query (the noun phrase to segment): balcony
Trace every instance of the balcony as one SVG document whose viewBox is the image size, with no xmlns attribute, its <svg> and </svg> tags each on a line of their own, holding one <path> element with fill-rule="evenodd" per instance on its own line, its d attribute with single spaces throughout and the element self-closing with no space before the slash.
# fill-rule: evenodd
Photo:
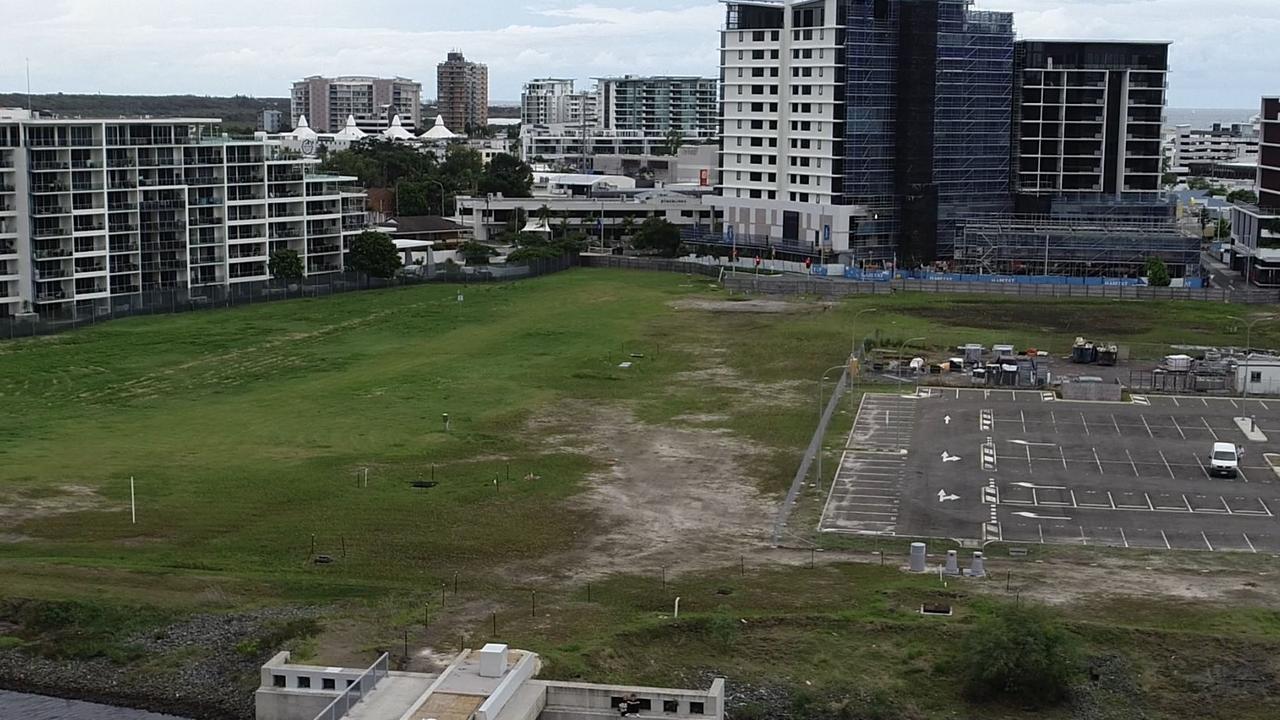
<svg viewBox="0 0 1280 720">
<path fill-rule="evenodd" d="M 38 207 L 33 210 L 32 215 L 37 216 L 69 215 L 71 211 L 67 208 L 62 206 L 53 206 L 51 207 Z"/>
<path fill-rule="evenodd" d="M 101 164 L 93 160 L 72 160 L 70 164 L 73 169 L 97 169 L 101 168 Z"/>
<path fill-rule="evenodd" d="M 221 178 L 209 176 L 202 176 L 200 177 L 188 177 L 185 181 L 186 185 L 194 187 L 219 185 L 223 184 Z"/>
<path fill-rule="evenodd" d="M 288 182 L 301 182 L 304 178 L 304 174 L 300 171 L 296 172 L 282 173 L 272 173 L 269 177 L 269 182 L 273 183 Z"/>
<path fill-rule="evenodd" d="M 131 261 L 125 262 L 118 262 L 114 260 L 111 263 L 111 273 L 116 274 L 136 272 L 140 270 L 140 264 Z"/>
<path fill-rule="evenodd" d="M 134 211 L 138 209 L 138 203 L 134 202 L 120 202 L 112 202 L 108 204 L 108 210 L 112 212 L 123 212 Z"/>
<path fill-rule="evenodd" d="M 138 243 L 134 242 L 122 243 L 114 242 L 109 245 L 110 253 L 131 253 L 136 252 L 139 248 Z"/>
<path fill-rule="evenodd" d="M 271 199 L 281 199 L 300 198 L 303 196 L 301 192 L 291 191 L 282 191 L 276 190 L 268 193 L 268 197 Z"/>
<path fill-rule="evenodd" d="M 101 224 L 95 224 L 81 225 L 77 224 L 72 231 L 75 233 L 101 233 L 105 231 L 105 225 Z"/>
<path fill-rule="evenodd" d="M 71 231 L 60 227 L 58 228 L 42 228 L 33 230 L 32 233 L 33 238 L 40 239 L 66 237 L 72 235 Z"/>
<path fill-rule="evenodd" d="M 307 252 L 310 254 L 325 254 L 341 252 L 342 250 L 341 246 L 336 244 L 325 244 L 321 245 L 314 245 L 308 248 Z"/>
<path fill-rule="evenodd" d="M 63 193 L 70 192 L 69 186 L 65 183 L 56 182 L 54 183 L 39 183 L 31 185 L 33 194 L 44 194 Z"/>
<path fill-rule="evenodd" d="M 59 287 L 56 289 L 38 289 L 36 296 L 36 303 L 49 303 L 65 301 L 70 299 L 66 291 Z"/>
<path fill-rule="evenodd" d="M 270 239 L 275 240 L 289 239 L 301 237 L 301 233 L 299 230 L 285 229 L 283 230 L 273 230 L 270 234 Z"/>
<path fill-rule="evenodd" d="M 146 222 L 141 224 L 141 230 L 148 233 L 161 232 L 177 232 L 186 228 L 186 222 L 181 220 L 172 220 L 168 221 Z"/>
<path fill-rule="evenodd" d="M 120 158 L 108 158 L 107 163 L 107 168 L 129 168 L 134 166 L 135 162 L 133 158 Z"/>
<path fill-rule="evenodd" d="M 55 269 L 45 270 L 37 269 L 35 273 L 36 282 L 47 282 L 69 278 L 73 274 L 69 271 L 64 269 Z"/>
<path fill-rule="evenodd" d="M 95 264 L 76 265 L 75 270 L 76 274 L 80 275 L 106 273 L 107 271 L 106 263 L 93 263 Z"/>
<path fill-rule="evenodd" d="M 113 294 L 117 295 L 134 294 L 138 294 L 140 290 L 139 286 L 135 284 L 113 284 L 111 290 Z"/>
<path fill-rule="evenodd" d="M 157 200 L 155 201 L 145 201 L 139 204 L 140 209 L 144 211 L 160 210 L 165 209 L 176 209 L 185 207 L 185 203 L 181 200 Z"/>
<path fill-rule="evenodd" d="M 108 187 L 112 190 L 123 190 L 136 189 L 138 186 L 138 182 L 131 180 L 114 180 L 108 183 Z"/>
<path fill-rule="evenodd" d="M 189 206 L 200 207 L 219 206 L 223 204 L 221 199 L 214 197 L 198 197 L 189 201 Z"/>
<path fill-rule="evenodd" d="M 223 221 L 221 217 L 215 216 L 196 216 L 189 219 L 189 226 L 193 228 L 198 227 L 216 226 L 221 225 Z"/>
<path fill-rule="evenodd" d="M 30 169 L 37 172 L 46 171 L 53 171 L 70 169 L 71 163 L 64 161 L 40 161 L 30 163 Z"/>
</svg>

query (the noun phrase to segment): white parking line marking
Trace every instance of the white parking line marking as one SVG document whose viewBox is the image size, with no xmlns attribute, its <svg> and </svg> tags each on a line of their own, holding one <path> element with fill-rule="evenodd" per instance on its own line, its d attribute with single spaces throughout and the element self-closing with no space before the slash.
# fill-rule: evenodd
<svg viewBox="0 0 1280 720">
<path fill-rule="evenodd" d="M 1083 545 L 1087 546 L 1088 542 L 1086 534 L 1085 534 L 1083 526 L 1079 526 L 1080 534 Z"/>
<path fill-rule="evenodd" d="M 1269 406 L 1263 400 L 1259 399 L 1257 401 L 1264 409 L 1269 410 Z"/>
<path fill-rule="evenodd" d="M 1185 494 L 1182 494 L 1181 496 L 1186 506 L 1188 512 L 1194 513 L 1195 512 Z"/>
<path fill-rule="evenodd" d="M 1124 532 L 1123 528 L 1118 528 L 1125 548 L 1129 548 L 1130 546 L 1129 542 L 1128 542 Z"/>
<path fill-rule="evenodd" d="M 1220 440 L 1217 434 L 1212 427 L 1208 423 L 1206 418 L 1202 417 L 1202 422 L 1209 431 L 1211 435 L 1215 441 Z"/>
<path fill-rule="evenodd" d="M 1162 451 L 1158 451 L 1160 456 L 1166 467 L 1171 479 L 1176 479 L 1176 476 L 1171 467 L 1167 459 Z"/>
<path fill-rule="evenodd" d="M 1212 479 L 1210 474 L 1200 459 L 1198 454 L 1192 454 L 1196 459 L 1197 463 L 1202 471 L 1206 479 Z"/>
<path fill-rule="evenodd" d="M 1074 490 L 1069 490 L 1072 502 L 1072 508 L 1079 508 L 1077 501 Z"/>
<path fill-rule="evenodd" d="M 1064 470 L 1068 468 L 1068 464 L 1064 454 L 1063 449 L 1060 444 L 1058 447 L 1062 463 Z"/>
<path fill-rule="evenodd" d="M 1095 447 L 1092 449 L 1095 461 L 1099 470 L 1100 474 L 1105 474 L 1103 467 Z"/>
<path fill-rule="evenodd" d="M 1270 517 L 1274 517 L 1274 516 L 1262 498 L 1258 498 L 1258 500 L 1261 505 L 1266 513 Z"/>
<path fill-rule="evenodd" d="M 1166 548 L 1171 550 L 1172 548 L 1167 536 L 1163 530 L 1161 530 L 1160 533 L 1165 544 L 1166 544 Z"/>
<path fill-rule="evenodd" d="M 1249 482 L 1248 478 L 1244 471 L 1244 466 L 1238 466 L 1237 471 L 1239 476 L 1245 483 Z"/>
<path fill-rule="evenodd" d="M 1082 422 L 1086 435 L 1091 435 L 1091 433 L 1087 421 L 1083 412 L 1081 412 L 1080 415 Z"/>
<path fill-rule="evenodd" d="M 1183 440 L 1187 439 L 1185 433 L 1181 427 L 1178 423 L 1175 417 L 1171 415 L 1170 418 L 1173 422 L 1174 426 L 1179 432 Z"/>
<path fill-rule="evenodd" d="M 1126 448 L 1125 452 L 1131 464 L 1135 477 L 1139 477 L 1140 475 L 1139 471 L 1136 464 L 1133 459 L 1128 449 Z"/>
<path fill-rule="evenodd" d="M 1227 514 L 1233 514 L 1233 513 L 1228 503 L 1225 498 L 1220 496 L 1220 500 L 1221 500 L 1226 510 Z"/>
<path fill-rule="evenodd" d="M 1051 411 L 1051 419 L 1054 429 L 1055 434 L 1058 433 L 1057 423 L 1056 418 L 1056 413 L 1053 411 Z"/>
<path fill-rule="evenodd" d="M 1121 430 L 1115 415 L 1111 413 L 1111 418 L 1116 431 L 1118 436 L 1122 436 L 1123 434 Z"/>
<path fill-rule="evenodd" d="M 1206 534 L 1202 530 L 1201 534 L 1204 541 L 1210 551 L 1215 551 L 1214 547 L 1209 541 Z"/>
<path fill-rule="evenodd" d="M 1234 399 L 1230 399 L 1229 401 L 1232 405 L 1233 407 L 1238 409 L 1240 407 L 1239 406 Z"/>
<path fill-rule="evenodd" d="M 1116 510 L 1116 505 L 1113 497 L 1111 491 L 1107 491 L 1108 499 L 1111 505 L 1111 509 Z"/>
<path fill-rule="evenodd" d="M 1254 546 L 1247 534 L 1241 533 L 1244 539 L 1249 548 L 1253 553 L 1257 553 L 1257 550 Z"/>
<path fill-rule="evenodd" d="M 1144 492 L 1144 497 L 1148 505 L 1148 509 L 1154 513 L 1155 508 L 1148 494 Z"/>
<path fill-rule="evenodd" d="M 1147 431 L 1149 435 L 1149 437 L 1154 438 L 1154 435 L 1145 417 L 1145 414 L 1139 414 Z"/>
<path fill-rule="evenodd" d="M 1203 403 L 1205 407 L 1208 407 L 1209 405 L 1206 398 L 1201 398 Z"/>
<path fill-rule="evenodd" d="M 1172 396 L 1171 398 L 1176 406 L 1180 407 L 1180 402 L 1179 404 L 1178 399 L 1176 396 Z"/>
<path fill-rule="evenodd" d="M 1026 420 L 1025 415 L 1025 411 L 1020 410 L 1020 417 L 1024 436 L 1027 433 Z"/>
<path fill-rule="evenodd" d="M 1044 538 L 1043 528 L 1041 524 L 1038 524 L 1038 527 L 1040 539 L 1040 544 L 1044 544 L 1045 541 Z"/>
<path fill-rule="evenodd" d="M 1027 462 L 1029 467 L 1029 472 L 1034 472 L 1034 467 L 1030 451 L 1030 446 L 1028 445 L 1023 447 L 1026 451 Z"/>
</svg>

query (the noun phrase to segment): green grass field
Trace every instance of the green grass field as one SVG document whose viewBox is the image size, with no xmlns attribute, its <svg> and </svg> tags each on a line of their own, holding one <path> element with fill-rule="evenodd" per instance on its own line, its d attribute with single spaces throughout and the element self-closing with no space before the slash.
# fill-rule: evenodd
<svg viewBox="0 0 1280 720">
<path fill-rule="evenodd" d="M 507 640 L 542 651 L 557 676 L 700 683 L 698 673 L 718 670 L 765 683 L 783 663 L 782 685 L 836 693 L 858 673 L 857 687 L 903 695 L 912 687 L 931 687 L 887 717 L 947 717 L 958 691 L 932 681 L 946 675 L 949 641 L 972 615 L 1004 602 L 981 591 L 960 590 L 956 621 L 922 620 L 912 608 L 939 591 L 930 581 L 856 564 L 808 567 L 758 560 L 759 541 L 814 429 L 818 375 L 844 360 L 855 337 L 875 335 L 885 347 L 921 335 L 932 348 L 999 341 L 1064 353 L 1076 335 L 1129 344 L 1140 357 L 1159 357 L 1172 344 L 1243 344 L 1243 328 L 1230 316 L 1250 309 L 1210 304 L 1016 301 L 925 295 L 862 298 L 831 306 L 796 301 L 782 312 L 729 312 L 731 298 L 699 277 L 582 269 L 517 284 L 468 287 L 458 303 L 456 287 L 421 287 L 174 316 L 124 320 L 52 338 L 0 343 L 0 596 L 164 609 L 162 614 L 302 602 L 329 606 L 349 632 L 318 640 L 315 652 L 325 656 L 353 636 L 351 654 L 389 645 L 416 622 L 415 644 L 448 649 L 461 634 L 484 638 L 495 620 Z M 1112 644 L 1135 663 L 1134 679 L 1163 693 L 1141 707 L 1161 718 L 1189 696 L 1187 687 L 1168 688 L 1166 651 L 1193 652 L 1209 637 L 1233 658 L 1242 646 L 1232 610 L 1179 602 L 1170 606 L 1176 625 L 1109 600 L 1089 610 L 1064 610 L 1099 649 Z M 672 545 L 661 543 L 664 487 L 644 494 L 658 479 L 671 484 L 671 499 L 707 516 L 707 530 L 675 523 Z M 613 510 L 644 497 L 654 506 L 622 528 L 596 487 L 627 465 Z M 1248 615 L 1249 638 L 1275 657 L 1280 623 L 1270 614 Z M 1272 716 L 1277 708 L 1250 692 L 1220 707 L 1240 718 Z M 690 614 L 677 623 L 659 617 L 682 591 Z M 721 476 L 697 464 L 704 449 L 733 466 Z M 1280 326 L 1255 328 L 1255 345 L 1280 345 Z M 463 590 L 439 608 L 439 588 L 461 573 Z M 716 491 L 753 500 L 723 513 Z M 421 628 L 423 602 L 436 602 L 437 623 Z M 128 513 L 130 476 L 137 486 L 138 524 Z M 540 592 L 542 611 L 530 618 L 531 592 Z M 670 588 L 655 580 L 661 567 L 671 567 Z M 745 576 L 731 559 L 742 553 L 751 567 Z M 1016 707 L 983 717 L 1025 717 Z M 335 563 L 311 564 L 312 547 Z M 824 653 L 827 636 L 841 649 Z M 1272 712 L 1250 715 L 1250 703 Z M 368 488 L 356 480 L 368 468 Z"/>
</svg>

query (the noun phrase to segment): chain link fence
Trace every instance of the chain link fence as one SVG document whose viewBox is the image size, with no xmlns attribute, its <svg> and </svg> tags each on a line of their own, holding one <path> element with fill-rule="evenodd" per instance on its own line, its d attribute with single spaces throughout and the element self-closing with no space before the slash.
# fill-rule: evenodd
<svg viewBox="0 0 1280 720">
<path fill-rule="evenodd" d="M 110 298 L 110 305 L 66 303 L 64 311 L 58 314 L 31 315 L 0 318 L 0 340 L 55 334 L 124 317 L 181 313 L 294 299 L 322 297 L 350 292 L 439 283 L 465 284 L 506 281 L 535 277 L 565 270 L 577 264 L 576 257 L 567 256 L 560 258 L 537 260 L 518 266 L 493 265 L 430 271 L 424 267 L 410 267 L 395 277 L 386 280 L 352 272 L 336 273 L 307 278 L 300 282 L 256 281 L 229 285 L 161 290 Z"/>
</svg>

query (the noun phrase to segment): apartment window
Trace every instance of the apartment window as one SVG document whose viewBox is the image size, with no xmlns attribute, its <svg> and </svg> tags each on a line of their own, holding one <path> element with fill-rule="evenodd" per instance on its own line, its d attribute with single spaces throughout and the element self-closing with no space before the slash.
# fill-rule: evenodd
<svg viewBox="0 0 1280 720">
<path fill-rule="evenodd" d="M 311 686 L 311 678 L 308 676 L 297 676 L 297 687 L 300 689 L 309 689 Z"/>
<path fill-rule="evenodd" d="M 1251 371 L 1250 379 L 1250 383 L 1262 383 L 1262 371 Z"/>
<path fill-rule="evenodd" d="M 770 58 L 775 60 L 779 59 L 779 51 L 776 49 L 770 51 Z"/>
<path fill-rule="evenodd" d="M 272 676 L 272 682 L 273 686 L 278 688 L 282 688 L 286 687 L 286 676 L 282 675 L 274 674 Z"/>
<path fill-rule="evenodd" d="M 775 42 L 780 39 L 780 31 L 775 30 L 771 32 L 771 40 Z"/>
<path fill-rule="evenodd" d="M 751 128 L 757 130 L 764 130 L 764 120 L 751 120 Z"/>
<path fill-rule="evenodd" d="M 762 173 L 756 172 L 751 172 L 748 179 L 752 182 L 762 182 Z"/>
<path fill-rule="evenodd" d="M 764 50 L 756 50 L 752 52 L 752 60 L 761 60 L 765 59 Z"/>
<path fill-rule="evenodd" d="M 737 76 L 740 78 L 744 76 L 744 72 L 742 68 L 738 68 L 737 71 Z"/>
<path fill-rule="evenodd" d="M 769 106 L 769 111 L 772 112 L 777 112 L 778 110 L 778 104 L 776 103 L 770 103 Z"/>
<path fill-rule="evenodd" d="M 750 145 L 753 147 L 762 147 L 763 145 L 762 138 L 754 137 L 750 139 Z"/>
<path fill-rule="evenodd" d="M 752 68 L 752 77 L 764 77 L 765 75 L 764 68 Z"/>
<path fill-rule="evenodd" d="M 801 55 L 801 51 L 797 49 L 793 49 L 793 51 L 792 55 L 793 59 L 800 59 Z"/>
<path fill-rule="evenodd" d="M 679 702 L 676 700 L 663 700 L 663 711 L 666 713 L 679 713 Z"/>
<path fill-rule="evenodd" d="M 744 57 L 744 51 L 739 49 L 738 54 L 738 59 L 743 61 Z"/>
<path fill-rule="evenodd" d="M 765 39 L 765 35 L 764 31 L 753 31 L 752 38 L 753 42 L 763 42 Z"/>
<path fill-rule="evenodd" d="M 760 85 L 752 85 L 752 95 L 764 95 L 764 86 Z"/>
<path fill-rule="evenodd" d="M 749 191 L 749 197 L 753 199 L 762 199 L 762 192 L 757 189 L 753 189 Z"/>
<path fill-rule="evenodd" d="M 808 67 L 800 68 L 802 77 L 812 77 L 812 72 L 813 68 Z"/>
<path fill-rule="evenodd" d="M 763 164 L 763 155 L 750 155 L 750 163 L 756 165 Z"/>
</svg>

